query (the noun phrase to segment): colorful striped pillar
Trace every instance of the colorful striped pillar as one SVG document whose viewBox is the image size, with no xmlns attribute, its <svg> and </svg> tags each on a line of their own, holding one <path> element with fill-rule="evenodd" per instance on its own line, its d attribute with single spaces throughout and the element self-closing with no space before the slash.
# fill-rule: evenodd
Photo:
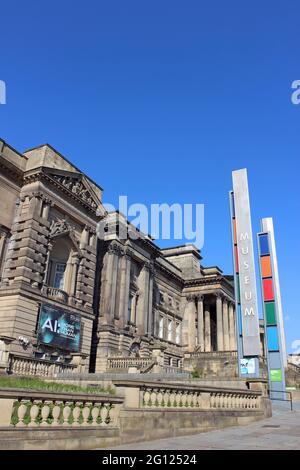
<svg viewBox="0 0 300 470">
<path fill-rule="evenodd" d="M 278 300 L 280 297 L 279 287 L 276 282 L 275 273 L 274 254 L 272 248 L 271 235 L 269 231 L 258 233 L 258 246 L 262 293 L 264 316 L 264 321 L 266 344 L 270 397 L 274 399 L 285 399 L 285 389 L 286 391 L 285 378 L 284 359 L 283 354 L 282 335 L 284 336 L 279 318 L 280 310 Z M 264 226 L 262 220 L 262 227 Z"/>
</svg>

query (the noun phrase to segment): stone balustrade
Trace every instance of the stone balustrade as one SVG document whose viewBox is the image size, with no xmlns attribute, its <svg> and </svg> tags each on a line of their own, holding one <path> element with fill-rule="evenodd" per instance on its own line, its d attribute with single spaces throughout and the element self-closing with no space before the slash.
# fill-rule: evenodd
<svg viewBox="0 0 300 470">
<path fill-rule="evenodd" d="M 163 366 L 162 368 L 162 372 L 169 374 L 186 374 L 186 370 L 185 372 L 181 367 L 169 366 Z"/>
<path fill-rule="evenodd" d="M 110 357 L 112 358 L 108 358 L 108 369 L 111 370 L 127 370 L 131 367 L 135 367 L 138 369 L 145 369 L 149 367 L 153 362 L 153 358 L 130 357 Z"/>
<path fill-rule="evenodd" d="M 259 410 L 261 407 L 261 399 L 262 393 L 259 391 L 232 389 L 223 389 L 203 386 L 182 384 L 174 384 L 144 383 L 136 381 L 114 381 L 114 385 L 122 391 L 131 386 L 133 390 L 130 396 L 130 407 L 143 408 L 191 409 L 214 410 Z M 131 399 L 135 395 L 135 402 Z M 125 400 L 125 407 L 127 405 Z"/>
<path fill-rule="evenodd" d="M 143 403 L 144 407 L 149 408 L 163 407 L 170 408 L 189 408 L 212 409 L 259 409 L 259 398 L 256 394 L 240 392 L 239 393 L 231 392 L 204 392 L 182 389 L 172 390 L 166 388 L 150 387 L 146 387 L 143 391 Z"/>
<path fill-rule="evenodd" d="M 45 284 L 42 288 L 42 294 L 46 296 L 55 300 L 62 301 L 60 302 L 68 303 L 69 298 L 68 294 L 64 291 L 60 289 L 50 286 L 46 286 Z"/>
<path fill-rule="evenodd" d="M 27 358 L 10 355 L 10 364 L 9 368 L 10 372 L 16 374 L 20 375 L 33 376 L 45 377 L 56 376 L 57 374 L 72 373 L 76 369 L 76 365 L 59 362 L 55 362 L 47 360 L 30 358 L 26 359 Z"/>
<path fill-rule="evenodd" d="M 196 352 L 191 352 L 186 354 L 187 357 L 195 358 L 214 357 L 219 357 L 226 356 L 230 357 L 237 358 L 237 351 L 218 351 L 206 352 L 194 351 Z"/>
<path fill-rule="evenodd" d="M 52 428 L 57 427 L 98 426 L 107 427 L 118 426 L 119 410 L 124 399 L 109 395 L 97 395 L 41 392 L 20 390 L 12 390 L 2 389 L 0 392 L 0 426 L 10 426 L 31 428 L 34 427 L 41 427 Z M 5 404 L 11 412 L 2 412 Z"/>
</svg>

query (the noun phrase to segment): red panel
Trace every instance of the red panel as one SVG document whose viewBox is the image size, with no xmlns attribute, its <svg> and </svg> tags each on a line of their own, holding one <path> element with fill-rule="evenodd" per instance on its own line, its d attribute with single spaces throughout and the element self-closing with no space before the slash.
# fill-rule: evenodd
<svg viewBox="0 0 300 470">
<path fill-rule="evenodd" d="M 274 300 L 274 296 L 273 283 L 272 279 L 264 279 L 263 282 L 264 300 L 267 301 L 272 301 Z"/>
<path fill-rule="evenodd" d="M 238 258 L 238 249 L 236 245 L 235 248 L 235 255 L 236 269 L 236 273 L 239 273 L 239 269 Z"/>
</svg>

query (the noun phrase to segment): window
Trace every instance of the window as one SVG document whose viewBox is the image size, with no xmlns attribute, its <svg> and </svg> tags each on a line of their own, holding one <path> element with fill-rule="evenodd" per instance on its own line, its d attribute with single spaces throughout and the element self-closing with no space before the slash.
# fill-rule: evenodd
<svg viewBox="0 0 300 470">
<path fill-rule="evenodd" d="M 172 341 L 172 327 L 173 323 L 172 320 L 168 320 L 167 329 L 167 339 L 168 341 Z"/>
<path fill-rule="evenodd" d="M 163 316 L 160 316 L 159 323 L 159 338 L 161 338 L 161 340 L 164 336 L 164 320 Z"/>
<path fill-rule="evenodd" d="M 63 291 L 64 285 L 64 277 L 66 268 L 66 264 L 64 263 L 56 263 L 55 267 L 55 271 L 54 278 L 53 287 L 54 287 L 58 289 L 62 289 Z"/>
<path fill-rule="evenodd" d="M 176 344 L 180 344 L 180 343 L 181 337 L 180 339 L 181 333 L 181 328 L 180 323 L 176 323 L 176 339 L 175 337 Z"/>
<path fill-rule="evenodd" d="M 160 292 L 159 295 L 159 301 L 162 305 L 164 302 L 164 296 L 162 292 Z"/>
<path fill-rule="evenodd" d="M 172 297 L 168 297 L 168 302 L 170 307 L 172 307 L 173 302 L 172 301 Z"/>
</svg>

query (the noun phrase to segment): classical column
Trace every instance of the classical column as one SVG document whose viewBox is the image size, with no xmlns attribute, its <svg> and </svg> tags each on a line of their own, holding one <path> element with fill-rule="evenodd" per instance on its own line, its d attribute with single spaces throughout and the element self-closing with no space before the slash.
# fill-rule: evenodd
<svg viewBox="0 0 300 470">
<path fill-rule="evenodd" d="M 81 234 L 80 244 L 80 248 L 84 248 L 89 242 L 89 227 L 86 225 L 83 230 Z"/>
<path fill-rule="evenodd" d="M 221 294 L 217 294 L 216 299 L 216 307 L 217 327 L 217 350 L 219 351 L 223 351 L 224 349 L 223 335 L 223 331 L 222 306 L 222 298 Z"/>
<path fill-rule="evenodd" d="M 78 254 L 76 253 L 72 259 L 71 265 L 72 267 L 71 276 L 71 280 L 70 293 L 71 297 L 75 297 L 76 295 L 76 290 L 77 278 L 79 262 Z"/>
<path fill-rule="evenodd" d="M 237 350 L 236 341 L 235 321 L 234 314 L 234 307 L 233 303 L 230 303 L 229 306 L 229 328 L 230 346 L 230 350 L 233 351 Z"/>
<path fill-rule="evenodd" d="M 117 248 L 113 243 L 109 247 L 104 259 L 104 264 L 102 273 L 101 292 L 100 317 L 103 317 L 105 323 L 112 323 L 113 319 L 113 314 L 115 305 L 116 281 L 116 276 Z"/>
<path fill-rule="evenodd" d="M 210 309 L 209 305 L 205 304 L 205 310 L 204 314 L 205 320 L 205 352 L 211 352 L 211 328 L 210 313 Z"/>
<path fill-rule="evenodd" d="M 126 252 L 121 259 L 121 273 L 119 307 L 119 311 L 120 327 L 124 327 L 127 322 L 129 302 L 130 280 L 130 275 L 131 257 L 129 252 Z"/>
<path fill-rule="evenodd" d="M 6 247 L 6 241 L 8 236 L 7 233 L 4 232 L 0 234 L 0 278 L 1 280 L 2 270 L 3 265 L 4 267 L 4 262 Z"/>
<path fill-rule="evenodd" d="M 29 195 L 29 212 L 33 215 L 41 216 L 42 210 L 42 194 L 38 192 L 33 192 L 33 193 Z"/>
<path fill-rule="evenodd" d="M 229 351 L 230 349 L 229 330 L 229 325 L 228 306 L 228 302 L 226 298 L 224 298 L 223 303 L 223 330 L 224 338 L 223 347 L 225 351 Z"/>
<path fill-rule="evenodd" d="M 139 335 L 145 335 L 148 325 L 148 320 L 149 298 L 149 280 L 150 276 L 149 269 L 149 264 L 147 261 L 144 266 L 140 274 L 138 279 L 138 283 L 140 294 L 139 301 L 137 305 L 136 314 L 136 321 L 137 331 Z"/>
<path fill-rule="evenodd" d="M 183 321 L 182 326 L 183 344 L 190 352 L 194 351 L 195 347 L 196 332 L 195 323 L 195 297 L 192 295 L 187 295 L 187 303 L 185 309 Z"/>
<path fill-rule="evenodd" d="M 201 352 L 205 351 L 204 350 L 204 325 L 203 306 L 203 297 L 204 296 L 200 295 L 197 298 L 197 317 L 198 329 L 197 333 L 198 341 L 198 348 L 199 346 Z"/>
<path fill-rule="evenodd" d="M 153 314 L 154 316 L 153 309 L 153 285 L 155 272 L 153 263 L 150 263 L 149 270 L 149 286 L 148 307 L 148 313 L 147 330 L 147 334 L 150 335 L 154 334 L 154 323 Z"/>
<path fill-rule="evenodd" d="M 49 217 L 50 209 L 53 204 L 51 200 L 45 197 L 43 197 L 43 200 L 41 213 L 41 217 L 47 221 L 48 221 Z"/>
</svg>

